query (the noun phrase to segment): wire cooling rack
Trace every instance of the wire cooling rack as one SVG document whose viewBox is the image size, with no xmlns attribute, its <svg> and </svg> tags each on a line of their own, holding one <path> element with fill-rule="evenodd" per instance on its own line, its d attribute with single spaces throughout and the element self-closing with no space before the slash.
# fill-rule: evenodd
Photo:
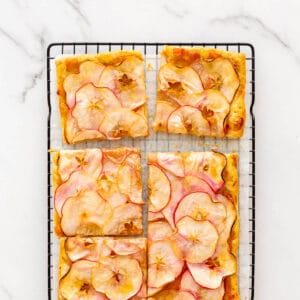
<svg viewBox="0 0 300 300">
<path fill-rule="evenodd" d="M 147 152 L 164 151 L 207 151 L 214 149 L 223 152 L 237 152 L 239 156 L 239 204 L 240 226 L 239 269 L 239 285 L 241 300 L 254 300 L 255 235 L 255 120 L 253 110 L 255 98 L 255 62 L 254 47 L 247 43 L 166 43 L 170 45 L 194 47 L 198 46 L 214 48 L 237 52 L 242 52 L 246 54 L 246 103 L 247 115 L 246 126 L 243 138 L 238 140 L 229 139 L 201 138 L 194 136 L 175 135 L 162 133 L 154 133 L 150 128 L 150 134 L 148 138 L 133 139 L 128 138 L 117 141 L 90 142 L 74 145 L 67 145 L 62 142 L 56 86 L 55 59 L 63 55 L 70 55 L 90 53 L 97 53 L 118 50 L 137 50 L 143 53 L 145 57 L 145 75 L 148 100 L 149 124 L 153 121 L 155 109 L 155 101 L 157 86 L 157 71 L 159 67 L 159 53 L 165 43 L 56 43 L 49 45 L 47 52 L 47 97 L 49 110 L 47 131 L 48 137 L 48 149 L 74 149 L 98 147 L 109 147 L 132 146 L 141 148 L 144 186 L 145 188 L 147 168 L 146 157 Z M 57 273 L 59 250 L 59 243 L 53 232 L 53 197 L 51 171 L 51 153 L 48 152 L 48 197 L 47 201 L 48 207 L 48 300 L 57 299 Z M 143 192 L 143 198 L 147 199 L 146 187 Z M 144 210 L 144 226 L 146 218 L 146 204 Z"/>
</svg>

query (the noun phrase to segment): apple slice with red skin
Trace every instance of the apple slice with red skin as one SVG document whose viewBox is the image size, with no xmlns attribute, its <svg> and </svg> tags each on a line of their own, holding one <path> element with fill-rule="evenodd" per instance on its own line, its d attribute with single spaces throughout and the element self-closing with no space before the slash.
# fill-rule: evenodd
<svg viewBox="0 0 300 300">
<path fill-rule="evenodd" d="M 168 203 L 170 199 L 171 195 L 171 186 L 168 178 L 162 170 L 158 167 L 154 165 L 149 165 L 148 185 L 149 195 L 149 211 L 154 212 L 158 212 L 162 210 Z"/>
<path fill-rule="evenodd" d="M 81 63 L 79 69 L 79 74 L 70 74 L 64 79 L 63 86 L 66 93 L 66 101 L 67 105 L 71 110 L 74 106 L 76 101 L 76 93 L 79 88 L 85 84 L 90 82 L 97 86 L 100 77 L 105 67 L 104 65 L 100 64 L 90 61 L 86 61 Z"/>
<path fill-rule="evenodd" d="M 88 300 L 108 300 L 106 296 L 102 293 L 96 291 L 93 286 L 91 282 L 92 272 L 93 268 L 97 267 L 98 263 L 85 260 L 80 260 L 73 263 L 68 273 L 64 277 L 60 279 L 59 284 L 59 294 L 62 299 L 75 300 L 81 299 Z"/>
<path fill-rule="evenodd" d="M 72 173 L 68 181 L 59 186 L 58 187 L 55 192 L 54 198 L 54 202 L 55 208 L 59 216 L 61 217 L 61 211 L 63 206 L 65 202 L 69 197 L 73 197 L 77 195 L 82 190 L 87 189 L 95 191 L 96 190 L 96 186 L 95 181 L 92 177 L 84 175 L 83 174 L 79 172 L 74 172 L 76 173 Z"/>
<path fill-rule="evenodd" d="M 66 239 L 64 244 L 66 253 L 72 262 L 83 259 L 90 261 L 98 261 L 100 257 L 105 256 L 109 256 L 111 253 L 111 249 L 105 245 L 102 238 L 84 237 L 70 237 Z"/>
<path fill-rule="evenodd" d="M 68 198 L 65 202 L 62 210 L 61 227 L 63 231 L 66 236 L 82 235 L 86 236 L 93 235 L 103 235 L 103 228 L 110 219 L 112 215 L 112 209 L 109 203 L 102 198 L 100 196 L 97 192 L 90 190 L 83 190 L 77 196 Z"/>
<path fill-rule="evenodd" d="M 169 117 L 178 107 L 179 106 L 175 104 L 167 101 L 157 101 L 156 104 L 156 112 L 154 121 L 152 125 L 155 131 L 156 130 L 162 130 L 167 131 L 167 126 Z"/>
<path fill-rule="evenodd" d="M 169 89 L 171 84 L 180 83 L 183 90 L 190 94 L 203 91 L 202 84 L 198 74 L 191 68 L 187 67 L 179 68 L 169 63 L 168 63 L 160 67 L 158 74 L 158 88 L 161 90 L 165 90 Z"/>
<path fill-rule="evenodd" d="M 184 175 L 184 166 L 183 159 L 180 153 L 175 153 L 168 152 L 170 153 L 159 152 L 161 153 L 157 153 L 157 162 L 161 167 L 174 175 L 178 177 L 183 177 Z"/>
<path fill-rule="evenodd" d="M 191 193 L 184 197 L 179 203 L 175 213 L 175 223 L 181 219 L 185 216 L 189 216 L 196 220 L 207 220 L 211 222 L 217 229 L 219 233 L 223 230 L 225 224 L 224 224 L 226 216 L 226 209 L 224 205 L 220 203 L 216 203 L 212 201 L 211 197 L 206 193 L 200 192 L 194 192 L 196 193 Z"/>
<path fill-rule="evenodd" d="M 96 178 L 100 175 L 102 168 L 102 153 L 101 149 L 88 149 L 83 151 L 77 150 L 78 151 L 70 150 L 60 150 L 59 154 L 58 167 L 58 171 L 62 180 L 65 181 L 69 178 L 72 173 L 79 170 L 95 178 Z"/>
<path fill-rule="evenodd" d="M 193 294 L 187 291 L 180 291 L 172 289 L 168 289 L 161 292 L 160 292 L 153 297 L 147 298 L 150 300 L 196 300 L 196 299 L 193 295 Z"/>
<path fill-rule="evenodd" d="M 225 293 L 224 284 L 222 282 L 221 286 L 215 289 L 208 289 L 203 287 L 196 283 L 188 269 L 183 273 L 180 285 L 180 290 L 185 291 L 187 291 L 193 294 L 195 298 L 201 300 L 201 299 L 210 300 L 223 300 L 223 297 Z"/>
<path fill-rule="evenodd" d="M 215 227 L 208 221 L 197 221 L 192 218 L 188 216 L 185 216 L 176 223 L 176 225 L 179 234 L 185 238 L 185 242 L 182 248 L 185 254 L 185 258 L 188 263 L 200 263 L 211 257 L 215 252 L 218 239 L 219 235 Z"/>
<path fill-rule="evenodd" d="M 225 96 L 220 92 L 216 90 L 205 90 L 203 99 L 200 104 L 199 107 L 203 116 L 208 122 L 210 124 L 211 134 L 218 137 L 223 137 L 225 133 L 224 130 L 224 125 L 225 119 L 228 114 L 230 110 L 230 105 L 227 100 Z"/>
<path fill-rule="evenodd" d="M 169 116 L 168 122 L 167 129 L 169 133 L 194 134 L 200 136 L 209 136 L 211 133 L 209 122 L 205 119 L 199 109 L 191 106 L 182 106 L 176 110 Z"/>
<path fill-rule="evenodd" d="M 149 222 L 148 225 L 148 237 L 149 241 L 164 240 L 166 240 L 171 237 L 174 233 L 174 231 L 168 222 L 161 220 L 163 221 Z"/>
<path fill-rule="evenodd" d="M 148 136 L 148 129 L 147 120 L 142 116 L 138 114 L 133 111 L 126 108 L 121 108 L 119 109 L 115 109 L 110 111 L 103 120 L 99 130 L 105 134 L 107 138 L 111 140 L 118 139 L 125 136 L 136 137 Z"/>
<path fill-rule="evenodd" d="M 142 250 L 143 245 L 145 244 L 137 239 L 136 240 L 124 239 L 117 239 L 107 238 L 109 239 L 105 239 L 105 245 L 107 245 L 115 254 L 120 255 L 129 255 L 134 254 Z"/>
<path fill-rule="evenodd" d="M 92 269 L 92 283 L 96 291 L 100 292 L 104 294 L 110 299 L 118 300 L 122 300 L 129 299 L 138 293 L 143 283 L 143 274 L 139 264 L 137 260 L 122 256 L 116 256 L 109 258 L 102 258 L 100 262 L 98 267 Z"/>
<path fill-rule="evenodd" d="M 224 154 L 217 152 L 204 152 L 202 153 L 192 152 L 186 157 L 184 162 L 185 166 L 185 171 L 186 175 L 191 175 L 196 176 L 202 179 L 208 183 L 214 192 L 218 192 L 222 188 L 224 184 L 224 179 L 223 181 L 222 173 L 226 165 L 227 161 L 226 157 Z"/>
<path fill-rule="evenodd" d="M 176 279 L 181 273 L 184 263 L 182 258 L 182 254 L 180 250 L 175 243 L 169 240 L 162 240 L 153 242 L 149 245 L 148 254 L 148 287 L 158 288 L 162 287 L 166 284 Z"/>
</svg>

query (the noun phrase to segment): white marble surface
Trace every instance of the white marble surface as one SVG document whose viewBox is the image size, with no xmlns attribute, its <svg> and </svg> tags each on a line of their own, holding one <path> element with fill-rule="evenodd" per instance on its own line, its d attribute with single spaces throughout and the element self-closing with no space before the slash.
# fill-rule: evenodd
<svg viewBox="0 0 300 300">
<path fill-rule="evenodd" d="M 208 1 L 173 0 L 151 1 L 91 1 L 68 0 L 64 1 L 22 0 L 6 1 L 2 0 L 0 12 L 0 83 L 1 97 L 0 124 L 2 140 L 0 151 L 0 221 L 1 246 L 0 251 L 0 300 L 20 299 L 42 300 L 47 298 L 47 249 L 46 134 L 46 121 L 47 117 L 45 59 L 47 44 L 57 41 L 118 41 L 230 42 L 252 42 L 256 48 L 256 104 L 255 108 L 257 131 L 257 193 L 256 286 L 255 299 L 300 299 L 299 221 L 300 201 L 297 186 L 300 176 L 300 129 L 299 122 L 300 100 L 297 92 L 300 78 L 300 2 L 296 0 Z"/>
</svg>

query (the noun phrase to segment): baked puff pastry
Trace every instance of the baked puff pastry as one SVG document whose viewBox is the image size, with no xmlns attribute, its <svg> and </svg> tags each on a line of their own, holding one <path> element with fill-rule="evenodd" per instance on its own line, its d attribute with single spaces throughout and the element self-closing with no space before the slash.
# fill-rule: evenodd
<svg viewBox="0 0 300 300">
<path fill-rule="evenodd" d="M 216 49 L 202 48 L 184 48 L 165 46 L 161 53 L 161 63 L 158 75 L 158 87 L 155 119 L 153 125 L 154 131 L 164 131 L 169 133 L 186 134 L 191 134 L 199 136 L 219 137 L 240 138 L 243 134 L 245 123 L 245 103 L 244 99 L 245 95 L 245 55 L 241 53 L 235 53 Z"/>
</svg>

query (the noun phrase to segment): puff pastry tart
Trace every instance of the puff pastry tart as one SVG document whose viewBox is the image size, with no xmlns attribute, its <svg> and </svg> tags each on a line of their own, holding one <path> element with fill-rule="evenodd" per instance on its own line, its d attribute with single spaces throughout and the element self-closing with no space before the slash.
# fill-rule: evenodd
<svg viewBox="0 0 300 300">
<path fill-rule="evenodd" d="M 211 299 L 215 300 L 230 299 L 239 299 L 237 275 L 238 235 L 239 231 L 238 212 L 238 195 L 237 154 L 223 154 L 215 152 L 201 152 L 181 153 L 173 152 L 171 153 L 151 153 L 148 157 L 149 172 L 148 183 L 149 188 L 148 213 L 148 293 L 149 299 Z"/>
<path fill-rule="evenodd" d="M 57 88 L 63 133 L 63 141 L 70 144 L 91 140 L 110 140 L 119 139 L 123 137 L 143 137 L 148 135 L 148 129 L 146 105 L 146 94 L 144 78 L 144 61 L 141 53 L 134 51 L 115 51 L 117 52 L 104 53 L 93 55 L 83 55 L 61 58 L 56 60 Z"/>
<path fill-rule="evenodd" d="M 109 300 L 146 299 L 146 238 L 125 239 L 121 238 L 72 237 L 70 238 L 61 238 L 60 243 L 59 278 L 59 295 L 58 300 Z"/>
<path fill-rule="evenodd" d="M 165 46 L 161 54 L 161 65 L 158 74 L 158 88 L 155 119 L 153 125 L 154 131 L 164 131 L 169 133 L 186 134 L 193 134 L 199 136 L 223 137 L 238 138 L 242 136 L 245 123 L 245 105 L 244 101 L 245 89 L 245 55 L 241 53 L 234 53 L 221 50 L 204 48 L 182 48 Z"/>
<path fill-rule="evenodd" d="M 142 196 L 141 170 L 140 151 L 135 148 L 119 148 L 117 149 L 97 149 L 75 150 L 63 150 L 53 153 L 53 177 L 54 199 L 54 224 L 57 236 L 72 236 L 121 235 L 142 234 L 142 207 L 143 203 Z"/>
</svg>

